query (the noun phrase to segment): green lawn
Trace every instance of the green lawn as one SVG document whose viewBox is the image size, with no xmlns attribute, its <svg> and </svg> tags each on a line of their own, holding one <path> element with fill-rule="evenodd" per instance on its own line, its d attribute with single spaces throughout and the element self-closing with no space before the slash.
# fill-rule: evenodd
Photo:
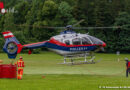
<svg viewBox="0 0 130 90">
<path fill-rule="evenodd" d="M 0 90 L 105 90 L 102 88 L 100 89 L 100 87 L 106 86 L 110 87 L 111 86 L 115 87 L 124 86 L 129 86 L 130 88 L 130 77 L 126 78 L 125 75 L 125 63 L 124 58 L 126 57 L 130 58 L 130 55 L 128 54 L 123 54 L 118 57 L 116 54 L 96 54 L 96 61 L 98 60 L 102 60 L 98 63 L 94 64 L 89 64 L 71 65 L 67 65 L 57 64 L 63 62 L 63 58 L 62 57 L 51 52 L 44 52 L 41 54 L 31 54 L 33 55 L 21 54 L 17 56 L 23 56 L 25 62 L 26 68 L 25 66 L 23 80 L 9 79 L 0 79 Z M 4 60 L 4 63 L 9 63 L 10 61 L 5 54 L 0 54 L 0 59 Z M 118 89 L 121 90 L 128 90 L 128 88 L 126 89 Z M 120 57 L 120 61 L 116 60 Z M 107 89 L 110 90 L 114 90 L 112 89 Z M 45 76 L 44 78 L 42 77 Z"/>
</svg>

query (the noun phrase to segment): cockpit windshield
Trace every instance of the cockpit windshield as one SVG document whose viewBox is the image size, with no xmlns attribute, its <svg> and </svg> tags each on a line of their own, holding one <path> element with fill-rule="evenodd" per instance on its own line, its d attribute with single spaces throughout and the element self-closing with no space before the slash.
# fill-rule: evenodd
<svg viewBox="0 0 130 90">
<path fill-rule="evenodd" d="M 88 40 L 90 39 L 86 37 L 82 37 L 82 44 L 85 45 L 92 44 L 90 40 Z"/>
<path fill-rule="evenodd" d="M 88 36 L 88 37 L 92 42 L 94 44 L 104 44 L 102 43 L 104 42 L 99 39 L 92 36 Z"/>
</svg>

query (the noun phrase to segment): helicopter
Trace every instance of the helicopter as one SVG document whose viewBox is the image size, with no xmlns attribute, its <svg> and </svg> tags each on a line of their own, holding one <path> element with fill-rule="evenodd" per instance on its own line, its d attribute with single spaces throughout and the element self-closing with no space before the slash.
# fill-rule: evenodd
<svg viewBox="0 0 130 90">
<path fill-rule="evenodd" d="M 89 34 L 84 34 L 76 33 L 76 32 L 71 30 L 73 26 L 69 25 L 65 27 L 68 29 L 62 32 L 58 35 L 54 36 L 51 37 L 50 40 L 45 41 L 41 42 L 34 43 L 30 44 L 22 45 L 20 43 L 13 34 L 12 32 L 8 31 L 2 33 L 4 37 L 6 40 L 5 44 L 3 48 L 3 50 L 7 53 L 9 58 L 11 59 L 15 59 L 18 53 L 19 53 L 23 50 L 21 49 L 29 49 L 29 54 L 31 54 L 32 50 L 35 49 L 43 47 L 45 47 L 52 51 L 53 51 L 63 56 L 67 55 L 71 55 L 80 53 L 84 53 L 97 50 L 98 49 L 102 48 L 106 46 L 106 43 L 97 38 L 93 36 L 87 35 Z"/>
<path fill-rule="evenodd" d="M 58 35 L 52 36 L 49 40 L 35 43 L 27 44 L 24 45 L 20 44 L 20 43 L 13 34 L 12 32 L 8 31 L 2 33 L 6 41 L 5 42 L 3 49 L 6 54 L 7 52 L 8 58 L 13 59 L 15 59 L 18 53 L 19 54 L 22 50 L 27 49 L 29 49 L 28 54 L 31 54 L 33 49 L 42 48 L 40 47 L 45 47 L 54 52 L 60 55 L 64 56 L 64 63 L 66 63 L 65 57 L 69 57 L 76 56 L 78 54 L 84 54 L 86 56 L 93 52 L 93 53 L 99 51 L 104 51 L 104 47 L 106 47 L 106 43 L 99 39 L 95 37 L 88 34 L 85 34 L 77 33 L 74 31 L 72 30 L 77 29 L 100 29 L 105 28 L 103 29 L 115 28 L 119 28 L 117 27 L 73 27 L 72 25 L 68 25 L 65 27 L 43 27 L 41 28 L 46 28 L 50 29 L 54 28 L 59 29 L 63 28 L 67 29 L 63 31 Z M 78 24 L 83 21 L 82 19 Z M 85 60 L 86 63 L 86 58 Z"/>
</svg>

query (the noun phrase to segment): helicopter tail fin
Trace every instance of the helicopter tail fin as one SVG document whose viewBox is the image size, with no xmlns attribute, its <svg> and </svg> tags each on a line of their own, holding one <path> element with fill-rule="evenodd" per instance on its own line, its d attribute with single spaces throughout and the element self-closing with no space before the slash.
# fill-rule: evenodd
<svg viewBox="0 0 130 90">
<path fill-rule="evenodd" d="M 12 32 L 8 31 L 4 32 L 2 32 L 3 35 L 5 39 L 6 40 L 3 48 L 4 52 L 6 52 L 7 53 L 9 58 L 11 59 L 15 59 L 18 53 L 20 53 L 23 47 L 16 38 L 13 34 Z"/>
</svg>

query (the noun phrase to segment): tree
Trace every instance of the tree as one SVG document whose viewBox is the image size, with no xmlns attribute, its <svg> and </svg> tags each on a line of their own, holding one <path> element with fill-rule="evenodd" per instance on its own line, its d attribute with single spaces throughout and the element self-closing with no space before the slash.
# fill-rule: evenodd
<svg viewBox="0 0 130 90">
<path fill-rule="evenodd" d="M 41 28 L 38 27 L 43 26 L 55 26 L 56 24 L 56 20 L 55 19 L 57 11 L 57 4 L 52 0 L 47 0 L 49 1 L 45 1 L 44 4 L 40 5 L 41 9 L 39 10 L 37 15 L 36 16 L 37 20 L 35 21 L 33 25 L 35 26 L 39 26 L 37 27 L 33 27 L 32 32 L 34 36 L 35 34 L 36 39 L 41 40 L 39 41 L 43 40 L 47 40 L 48 39 L 56 33 L 54 30 L 47 29 Z"/>
<path fill-rule="evenodd" d="M 18 13 L 14 13 L 14 17 L 18 17 L 16 18 L 15 19 L 15 23 L 18 24 L 24 24 L 26 21 L 25 17 L 27 14 L 27 13 L 30 9 L 30 7 L 29 2 L 25 1 L 22 1 L 22 2 L 15 5 L 15 9 L 17 12 Z"/>
<path fill-rule="evenodd" d="M 16 29 L 14 23 L 14 18 L 13 13 L 7 13 L 6 15 L 5 13 L 4 24 L 4 31 L 10 30 L 11 31 L 15 31 Z"/>
<path fill-rule="evenodd" d="M 125 11 L 128 13 L 130 13 L 130 0 L 125 0 Z"/>
<path fill-rule="evenodd" d="M 64 25 L 73 24 L 77 22 L 75 19 L 76 18 L 73 18 L 72 10 L 74 9 L 66 2 L 64 1 L 62 2 L 61 2 L 58 8 L 58 12 L 57 17 L 58 18 L 61 20 L 62 20 L 62 25 Z"/>
<path fill-rule="evenodd" d="M 34 28 L 29 26 L 35 24 L 33 23 L 37 21 L 37 17 L 36 19 L 39 8 L 38 5 L 39 7 L 39 2 L 37 0 L 33 0 L 31 3 L 30 8 L 30 10 L 28 10 L 27 15 L 25 17 L 26 23 L 24 25 L 26 26 L 24 32 L 24 33 L 26 36 L 26 38 L 30 38 L 28 39 L 32 40 L 36 38 L 33 36 L 32 29 Z"/>
<path fill-rule="evenodd" d="M 122 28 L 118 29 L 114 29 L 115 35 L 114 33 L 115 37 L 114 35 L 115 39 L 116 42 L 112 42 L 115 43 L 114 49 L 115 48 L 117 50 L 119 50 L 123 52 L 130 52 L 130 35 L 129 37 L 130 33 L 130 28 L 129 30 L 130 26 L 130 15 L 126 12 L 122 12 L 118 14 L 120 15 L 116 18 L 116 22 L 114 24 L 115 26 L 119 26 Z"/>
</svg>

